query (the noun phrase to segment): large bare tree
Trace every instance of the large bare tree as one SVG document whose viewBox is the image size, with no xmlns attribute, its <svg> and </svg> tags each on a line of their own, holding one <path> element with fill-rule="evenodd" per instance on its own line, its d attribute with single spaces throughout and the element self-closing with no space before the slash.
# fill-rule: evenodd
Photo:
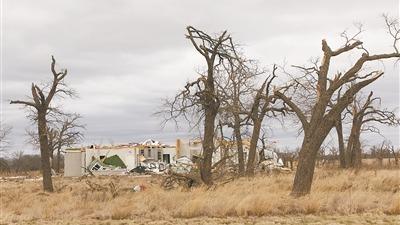
<svg viewBox="0 0 400 225">
<path fill-rule="evenodd" d="M 278 66 L 274 65 L 271 74 L 264 81 L 259 89 L 257 90 L 249 110 L 249 117 L 252 122 L 252 130 L 250 142 L 249 153 L 246 168 L 246 173 L 249 177 L 254 174 L 255 165 L 256 163 L 257 147 L 264 118 L 266 117 L 268 112 L 271 112 L 276 117 L 275 113 L 278 112 L 284 113 L 286 109 L 283 107 L 274 107 L 274 104 L 277 98 L 273 93 L 272 87 L 272 83 L 276 76 L 276 72 Z"/>
<path fill-rule="evenodd" d="M 257 148 L 263 121 L 270 111 L 274 117 L 276 112 L 284 112 L 285 107 L 273 107 L 276 99 L 272 92 L 272 83 L 276 76 L 277 65 L 273 66 L 271 74 L 265 78 L 260 87 L 255 86 L 256 79 L 265 74 L 264 70 L 259 68 L 258 63 L 253 60 L 245 60 L 242 55 L 239 57 L 241 64 L 234 66 L 231 61 L 225 68 L 228 74 L 227 80 L 222 82 L 218 82 L 221 95 L 221 113 L 225 119 L 225 124 L 233 128 L 233 132 L 235 137 L 238 151 L 239 175 L 243 175 L 245 171 L 247 175 L 253 176 L 256 162 Z M 251 134 L 249 151 L 246 166 L 244 164 L 243 150 L 241 128 L 243 126 L 251 127 Z"/>
<path fill-rule="evenodd" d="M 27 100 L 12 100 L 9 104 L 19 104 L 33 109 L 37 116 L 37 128 L 39 137 L 39 141 L 41 157 L 41 164 L 43 179 L 43 187 L 44 191 L 53 192 L 53 187 L 51 175 L 50 157 L 49 144 L 49 140 L 47 128 L 47 116 L 53 108 L 51 104 L 53 99 L 57 96 L 66 95 L 70 96 L 74 93 L 69 89 L 65 86 L 64 79 L 67 74 L 67 70 L 56 71 L 56 60 L 52 55 L 51 60 L 51 67 L 50 67 L 53 78 L 51 84 L 43 87 L 40 87 L 33 82 L 31 86 L 31 90 L 32 98 Z"/>
<path fill-rule="evenodd" d="M 186 38 L 189 39 L 195 49 L 204 58 L 207 68 L 205 74 L 199 74 L 199 76 L 195 81 L 187 83 L 183 91 L 178 94 L 171 100 L 166 100 L 164 106 L 167 108 L 166 113 L 166 120 L 176 119 L 180 117 L 186 118 L 194 114 L 199 118 L 195 125 L 197 125 L 204 121 L 202 148 L 203 146 L 202 156 L 200 163 L 200 173 L 202 181 L 208 185 L 212 185 L 212 156 L 215 149 L 214 137 L 215 133 L 215 121 L 219 110 L 220 104 L 219 94 L 216 85 L 216 76 L 218 76 L 217 67 L 221 64 L 223 60 L 232 60 L 236 57 L 235 48 L 231 38 L 225 31 L 215 37 L 210 36 L 204 32 L 193 27 L 189 26 L 187 30 Z"/>
<path fill-rule="evenodd" d="M 236 62 L 241 62 L 236 66 L 232 60 L 222 64 L 227 76 L 217 80 L 218 88 L 221 94 L 221 103 L 219 117 L 224 122 L 220 123 L 232 129 L 237 151 L 238 165 L 238 170 L 239 176 L 243 176 L 245 173 L 245 161 L 243 144 L 242 133 L 242 128 L 250 124 L 248 119 L 249 117 L 249 110 L 250 104 L 247 103 L 252 100 L 253 96 L 254 88 L 257 77 L 265 72 L 258 69 L 257 61 L 247 60 L 241 55 Z"/>
<path fill-rule="evenodd" d="M 347 144 L 346 154 L 347 161 L 346 163 L 347 167 L 358 168 L 361 166 L 361 159 L 362 153 L 360 137 L 363 131 L 369 131 L 379 133 L 379 129 L 372 123 L 377 123 L 384 124 L 390 126 L 396 126 L 400 125 L 400 119 L 396 115 L 393 110 L 381 109 L 380 106 L 380 97 L 373 97 L 373 92 L 370 92 L 370 93 L 364 101 L 361 95 L 355 97 L 353 103 L 348 107 L 348 111 L 352 118 L 351 129 Z"/>
<path fill-rule="evenodd" d="M 376 80 L 384 74 L 384 71 L 374 70 L 367 72 L 366 63 L 391 58 L 399 58 L 400 56 L 396 46 L 400 35 L 397 21 L 385 17 L 390 31 L 397 30 L 391 33 L 394 39 L 394 51 L 380 54 L 372 54 L 363 46 L 363 42 L 358 39 L 358 35 L 362 30 L 353 36 L 349 36 L 345 33 L 342 35 L 345 39 L 345 45 L 333 50 L 326 40 L 322 40 L 322 60 L 317 62 L 310 67 L 298 66 L 299 71 L 303 74 L 302 78 L 305 80 L 315 84 L 316 95 L 313 101 L 311 110 L 307 114 L 302 108 L 300 103 L 293 100 L 291 95 L 298 93 L 296 90 L 301 90 L 303 82 L 298 82 L 298 79 L 294 79 L 291 84 L 275 90 L 275 95 L 279 97 L 294 112 L 301 123 L 304 134 L 302 145 L 299 154 L 299 160 L 292 190 L 292 196 L 300 196 L 308 194 L 311 189 L 317 155 L 321 145 L 335 124 L 335 122 L 346 107 L 351 104 L 356 94 L 363 88 Z M 344 54 L 354 52 L 358 50 L 362 51 L 361 56 L 347 69 L 341 72 L 330 72 L 330 65 L 335 58 Z M 334 104 L 332 104 L 332 98 L 342 87 L 344 92 Z"/>
</svg>

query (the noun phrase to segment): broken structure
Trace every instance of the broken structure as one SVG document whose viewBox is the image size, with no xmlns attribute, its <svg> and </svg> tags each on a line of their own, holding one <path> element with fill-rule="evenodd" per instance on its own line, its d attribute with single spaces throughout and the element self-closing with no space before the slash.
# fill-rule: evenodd
<svg viewBox="0 0 400 225">
<path fill-rule="evenodd" d="M 200 139 L 195 139 L 187 141 L 177 140 L 175 146 L 166 145 L 154 140 L 148 139 L 141 143 L 133 143 L 124 145 L 106 146 L 101 146 L 93 145 L 83 148 L 73 148 L 65 150 L 65 163 L 64 176 L 81 176 L 88 173 L 96 175 L 108 175 L 125 174 L 129 172 L 139 173 L 143 172 L 162 173 L 168 168 L 177 173 L 188 173 L 194 165 L 193 162 L 196 157 L 201 157 L 202 149 L 202 144 Z M 238 164 L 237 150 L 233 141 L 226 141 L 230 143 L 228 147 L 218 147 L 213 155 L 213 163 L 217 163 L 222 159 L 226 160 L 226 166 L 233 166 Z M 264 150 L 265 160 L 268 160 L 268 166 L 279 166 L 279 159 L 275 152 L 268 150 Z M 244 158 L 246 161 L 250 144 L 248 140 L 243 140 L 244 154 Z"/>
</svg>

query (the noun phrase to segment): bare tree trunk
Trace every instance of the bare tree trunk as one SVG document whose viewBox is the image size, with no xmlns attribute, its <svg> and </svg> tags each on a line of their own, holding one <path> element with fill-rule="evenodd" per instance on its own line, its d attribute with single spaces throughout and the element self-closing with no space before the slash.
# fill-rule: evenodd
<svg viewBox="0 0 400 225">
<path fill-rule="evenodd" d="M 201 162 L 200 171 L 201 178 L 203 182 L 207 185 L 212 185 L 212 175 L 211 171 L 212 167 L 212 155 L 215 148 L 214 143 L 214 138 L 215 120 L 217 112 L 217 110 L 206 108 L 205 111 L 205 125 L 204 130 L 203 151 L 203 158 Z"/>
<path fill-rule="evenodd" d="M 359 168 L 361 167 L 362 157 L 362 152 L 360 140 L 360 133 L 357 133 L 357 138 L 354 143 L 354 149 L 353 149 L 355 153 L 354 156 L 354 168 Z"/>
<path fill-rule="evenodd" d="M 343 134 L 343 130 L 341 117 L 338 117 L 337 122 L 336 120 L 335 127 L 337 132 L 338 140 L 339 154 L 339 158 L 340 168 L 346 168 L 346 159 L 344 141 Z"/>
<path fill-rule="evenodd" d="M 57 150 L 57 160 L 56 169 L 57 173 L 60 173 L 60 169 L 61 155 L 61 150 L 59 147 Z"/>
<path fill-rule="evenodd" d="M 220 143 L 220 148 L 219 146 L 220 151 L 221 163 L 220 163 L 222 167 L 224 167 L 226 166 L 226 162 L 228 155 L 228 151 L 229 151 L 228 147 L 225 142 L 223 131 L 223 126 L 221 121 L 219 121 L 219 126 L 221 138 Z"/>
<path fill-rule="evenodd" d="M 47 129 L 46 122 L 46 112 L 38 112 L 38 133 L 40 137 L 39 139 L 40 143 L 41 161 L 42 172 L 43 178 L 43 185 L 44 191 L 53 192 L 53 186 L 51 176 L 50 156 L 49 151 L 49 147 L 46 129 Z"/>
<path fill-rule="evenodd" d="M 394 158 L 395 164 L 397 167 L 399 164 L 399 160 L 394 148 L 394 146 L 392 146 L 391 149 L 391 153 L 392 153 Z"/>
<path fill-rule="evenodd" d="M 317 153 L 325 137 L 315 136 L 311 136 L 307 137 L 305 136 L 301 149 L 299 153 L 299 158 L 295 177 L 291 195 L 296 196 L 302 196 L 310 193 L 313 177 L 315 165 L 316 163 Z"/>
<path fill-rule="evenodd" d="M 237 148 L 238 154 L 239 172 L 239 176 L 243 176 L 245 172 L 245 167 L 244 156 L 243 145 L 240 127 L 240 119 L 238 115 L 235 115 L 234 132 L 235 137 L 236 141 Z"/>
<path fill-rule="evenodd" d="M 255 120 L 254 121 L 253 130 L 251 138 L 249 151 L 247 164 L 246 173 L 249 177 L 250 176 L 254 175 L 255 164 L 255 160 L 257 151 L 257 145 L 259 138 L 261 127 L 261 121 L 257 119 Z"/>
<path fill-rule="evenodd" d="M 350 134 L 347 148 L 347 152 L 349 157 L 348 167 L 355 168 L 360 168 L 361 166 L 361 150 L 360 135 L 361 125 L 357 121 L 353 121 L 352 129 Z"/>
</svg>

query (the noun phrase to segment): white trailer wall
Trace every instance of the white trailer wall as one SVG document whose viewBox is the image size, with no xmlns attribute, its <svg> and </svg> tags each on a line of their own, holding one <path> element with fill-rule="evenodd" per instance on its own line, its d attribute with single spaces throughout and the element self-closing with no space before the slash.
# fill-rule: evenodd
<svg viewBox="0 0 400 225">
<path fill-rule="evenodd" d="M 81 176 L 84 175 L 85 171 L 86 170 L 82 167 L 85 167 L 84 152 L 83 152 L 79 150 L 75 151 L 66 151 L 64 161 L 64 176 L 67 177 Z"/>
</svg>

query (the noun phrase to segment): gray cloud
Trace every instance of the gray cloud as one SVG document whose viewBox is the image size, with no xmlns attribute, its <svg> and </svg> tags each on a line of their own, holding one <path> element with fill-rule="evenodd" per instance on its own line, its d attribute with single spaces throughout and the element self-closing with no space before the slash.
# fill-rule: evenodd
<svg viewBox="0 0 400 225">
<path fill-rule="evenodd" d="M 17 106 L 8 104 L 7 99 L 23 98 L 29 94 L 30 82 L 45 82 L 51 78 L 49 71 L 50 55 L 54 54 L 58 61 L 58 65 L 69 70 L 67 81 L 70 86 L 78 91 L 80 98 L 63 102 L 65 109 L 83 114 L 87 127 L 87 142 L 107 142 L 112 139 L 116 142 L 140 141 L 150 136 L 172 143 L 176 136 L 186 136 L 186 130 L 180 130 L 178 134 L 172 126 L 165 130 L 160 129 L 159 122 L 151 115 L 161 103 L 160 99 L 172 95 L 188 80 L 194 77 L 196 70 L 203 68 L 203 61 L 184 37 L 185 27 L 190 24 L 211 33 L 215 33 L 227 29 L 249 57 L 257 58 L 265 66 L 286 61 L 291 64 L 304 64 L 312 57 L 320 57 L 320 43 L 322 38 L 326 38 L 333 46 L 338 46 L 340 42 L 339 33 L 345 29 L 350 29 L 353 22 L 363 22 L 367 31 L 363 35 L 366 45 L 376 52 L 384 51 L 390 48 L 390 42 L 384 29 L 380 13 L 387 13 L 398 16 L 398 1 L 284 1 L 163 1 L 159 0 L 147 1 L 28 1 L 16 0 L 3 2 L 2 22 L 3 26 L 2 52 L 3 56 L 2 81 L 2 114 L 3 120 L 14 127 L 12 136 L 14 148 L 31 148 L 21 143 L 21 139 L 25 139 L 24 130 L 29 123 L 24 117 L 24 111 Z M 396 108 L 399 104 L 399 67 L 393 67 L 391 63 L 385 63 L 386 75 L 366 90 L 373 90 L 384 99 L 383 104 Z M 295 132 L 276 131 L 273 138 L 293 146 L 297 143 Z M 385 135 L 398 144 L 399 129 L 383 129 Z M 349 57 L 339 60 L 338 69 L 350 61 Z M 371 136 L 373 140 L 380 141 L 379 137 Z"/>
</svg>

